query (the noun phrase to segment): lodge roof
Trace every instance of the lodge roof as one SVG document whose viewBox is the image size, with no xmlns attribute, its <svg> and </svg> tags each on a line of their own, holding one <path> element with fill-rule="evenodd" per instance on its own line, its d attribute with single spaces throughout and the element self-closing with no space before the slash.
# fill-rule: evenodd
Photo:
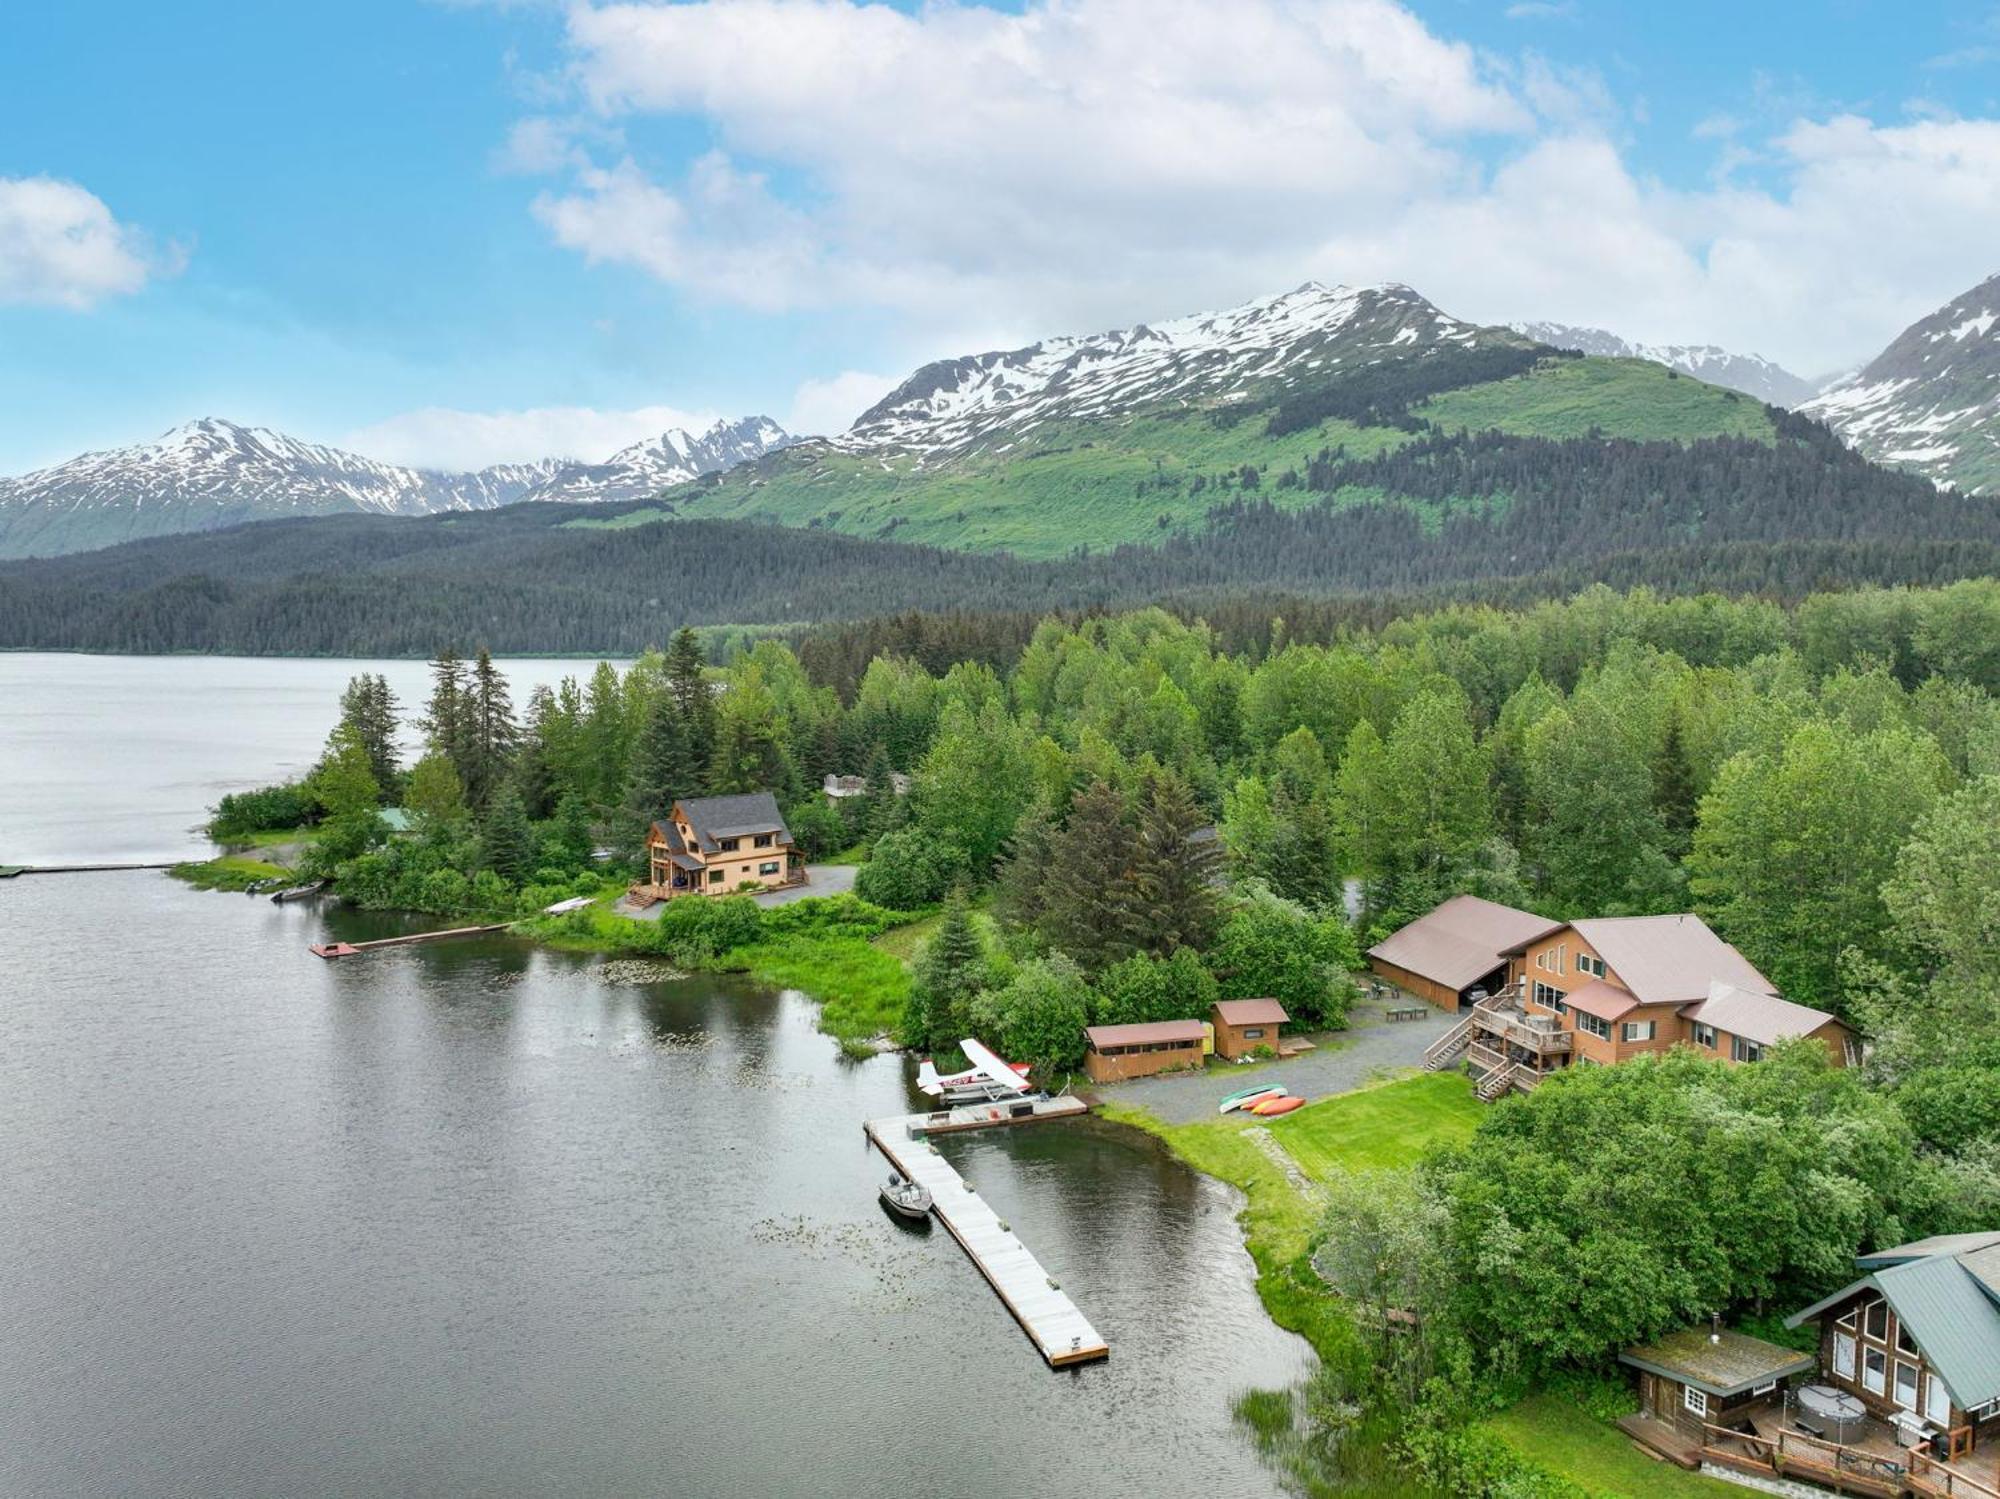
<svg viewBox="0 0 2000 1499">
<path fill-rule="evenodd" d="M 1174 1043 L 1201 1043 L 1207 1034 L 1200 1020 L 1171 1020 L 1086 1027 L 1084 1032 L 1091 1049 L 1101 1051 L 1110 1046 Z"/>
<path fill-rule="evenodd" d="M 1706 1329 L 1691 1326 L 1644 1345 L 1625 1350 L 1618 1356 L 1621 1362 L 1693 1387 L 1724 1399 L 1816 1366 L 1816 1357 L 1728 1329 L 1713 1335 Z"/>
<path fill-rule="evenodd" d="M 1962 1409 L 2000 1399 L 2000 1233 L 1942 1236 L 1856 1258 L 1858 1266 L 1878 1268 L 1786 1320 L 1787 1327 L 1795 1327 L 1870 1289 L 1880 1294 L 1895 1312 L 1900 1323 Z"/>
<path fill-rule="evenodd" d="M 1739 951 L 1719 937 L 1698 915 L 1688 914 L 1580 919 L 1568 925 L 1597 953 L 1642 1004 L 1687 1004 L 1706 998 L 1715 980 L 1768 995 L 1775 987 Z M 1521 942 L 1512 951 L 1523 952 L 1527 944 Z"/>
<path fill-rule="evenodd" d="M 1503 964 L 1504 955 L 1562 927 L 1544 917 L 1467 894 L 1449 899 L 1368 950 L 1368 956 L 1455 990 L 1464 989 Z"/>
<path fill-rule="evenodd" d="M 1749 991 L 1718 980 L 1711 982 L 1708 997 L 1685 1012 L 1688 1019 L 1766 1046 L 1790 1037 L 1808 1035 L 1837 1020 L 1831 1014 L 1771 995 Z"/>
<path fill-rule="evenodd" d="M 691 826 L 702 853 L 716 853 L 720 839 L 770 833 L 780 834 L 787 844 L 792 838 L 772 793 L 767 791 L 678 800 L 674 805 Z M 653 824 L 671 851 L 682 851 L 682 842 L 670 816 L 666 821 Z"/>
<path fill-rule="evenodd" d="M 1569 1009 L 1578 1010 L 1608 1022 L 1617 1020 L 1630 1011 L 1640 1006 L 1640 1002 L 1630 991 L 1602 979 L 1592 979 L 1564 997 Z"/>
<path fill-rule="evenodd" d="M 1244 999 L 1214 1001 L 1212 1008 L 1219 1023 L 1230 1026 L 1274 1024 L 1287 1023 L 1290 1018 L 1279 1002 L 1272 998 L 1250 998 Z"/>
</svg>

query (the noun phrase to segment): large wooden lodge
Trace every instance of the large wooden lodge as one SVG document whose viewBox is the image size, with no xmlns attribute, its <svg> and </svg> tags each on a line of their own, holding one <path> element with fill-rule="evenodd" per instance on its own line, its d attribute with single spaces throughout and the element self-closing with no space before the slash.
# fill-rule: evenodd
<svg viewBox="0 0 2000 1499">
<path fill-rule="evenodd" d="M 659 901 L 690 895 L 724 895 L 749 887 L 768 889 L 799 883 L 806 879 L 806 866 L 771 792 L 676 800 L 664 818 L 652 824 L 646 840 L 649 879 L 633 887 L 634 897 Z"/>
</svg>

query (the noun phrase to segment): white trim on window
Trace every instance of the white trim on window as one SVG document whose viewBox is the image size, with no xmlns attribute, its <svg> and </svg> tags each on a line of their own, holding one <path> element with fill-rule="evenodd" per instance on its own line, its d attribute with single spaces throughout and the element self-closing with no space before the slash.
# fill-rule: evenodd
<svg viewBox="0 0 2000 1499">
<path fill-rule="evenodd" d="M 1916 1364 L 1903 1360 L 1897 1360 L 1892 1373 L 1893 1400 L 1902 1409 L 1913 1411 L 1917 1409 L 1919 1385 L 1919 1371 Z"/>
<path fill-rule="evenodd" d="M 1691 1385 L 1684 1385 L 1683 1390 L 1683 1401 L 1685 1409 L 1705 1420 L 1709 1413 L 1709 1403 L 1707 1393 Z"/>
<path fill-rule="evenodd" d="M 1862 1353 L 1862 1386 L 1868 1392 L 1879 1395 L 1885 1394 L 1887 1386 L 1887 1355 L 1881 1350 L 1874 1348 L 1863 1348 Z"/>
<path fill-rule="evenodd" d="M 1851 1382 L 1856 1376 L 1857 1343 L 1852 1335 L 1837 1330 L 1834 1335 L 1833 1352 L 1834 1371 L 1837 1376 Z"/>
<path fill-rule="evenodd" d="M 1952 1401 L 1951 1392 L 1934 1372 L 1926 1375 L 1924 1413 L 1927 1418 L 1940 1427 L 1949 1428 Z"/>
</svg>

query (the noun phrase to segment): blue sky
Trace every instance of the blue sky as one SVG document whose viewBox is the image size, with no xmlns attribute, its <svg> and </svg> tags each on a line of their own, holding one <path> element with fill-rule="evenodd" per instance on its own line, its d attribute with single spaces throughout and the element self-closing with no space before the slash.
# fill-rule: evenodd
<svg viewBox="0 0 2000 1499">
<path fill-rule="evenodd" d="M 1306 280 L 1406 280 L 1460 316 L 1591 321 L 1634 336 L 1755 348 L 1812 375 L 1864 358 L 1911 319 L 2000 266 L 2000 9 L 1848 0 L 1831 5 L 1339 0 L 1079 0 L 1005 7 L 867 7 L 810 0 L 616 6 L 367 0 L 312 6 L 74 0 L 10 15 L 0 56 L 0 473 L 13 473 L 213 413 L 407 461 L 455 465 L 562 450 L 596 457 L 663 424 L 755 410 L 812 426 L 838 425 L 922 358 L 1226 304 Z"/>
</svg>

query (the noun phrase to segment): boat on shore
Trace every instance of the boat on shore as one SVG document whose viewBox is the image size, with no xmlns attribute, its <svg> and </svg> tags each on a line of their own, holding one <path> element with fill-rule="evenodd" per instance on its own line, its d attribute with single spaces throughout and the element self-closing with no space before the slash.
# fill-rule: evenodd
<svg viewBox="0 0 2000 1499">
<path fill-rule="evenodd" d="M 1237 1091 L 1224 1097 L 1217 1108 L 1221 1114 L 1248 1107 L 1263 1098 L 1285 1094 L 1285 1088 L 1278 1084 L 1268 1084 Z"/>
<path fill-rule="evenodd" d="M 327 882 L 323 879 L 305 884 L 281 889 L 272 894 L 270 898 L 274 903 L 284 903 L 317 894 L 324 888 Z"/>
<path fill-rule="evenodd" d="M 897 1173 L 893 1173 L 878 1191 L 884 1204 L 894 1212 L 905 1219 L 927 1221 L 933 1205 L 931 1193 L 919 1183 L 907 1180 Z"/>
<path fill-rule="evenodd" d="M 1283 1115 L 1303 1106 L 1306 1100 L 1297 1096 L 1279 1093 L 1264 1098 L 1253 1103 L 1248 1111 L 1259 1117 L 1274 1117 Z"/>
</svg>

